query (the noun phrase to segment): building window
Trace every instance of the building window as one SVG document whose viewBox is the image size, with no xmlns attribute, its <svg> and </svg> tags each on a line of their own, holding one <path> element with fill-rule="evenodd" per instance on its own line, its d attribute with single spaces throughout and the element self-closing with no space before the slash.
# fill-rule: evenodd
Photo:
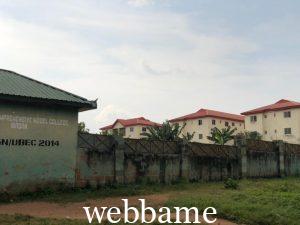
<svg viewBox="0 0 300 225">
<path fill-rule="evenodd" d="M 284 118 L 290 118 L 291 116 L 291 111 L 288 111 L 284 112 Z"/>
<path fill-rule="evenodd" d="M 126 132 L 125 133 L 125 128 L 120 128 L 119 131 L 119 135 L 123 137 L 125 136 Z"/>
<path fill-rule="evenodd" d="M 142 132 L 146 132 L 147 130 L 147 128 L 146 127 L 142 127 Z"/>
<path fill-rule="evenodd" d="M 133 132 L 134 131 L 134 127 L 130 127 L 130 132 Z"/>
<path fill-rule="evenodd" d="M 275 132 L 276 135 L 277 131 L 276 128 L 274 132 Z"/>
<path fill-rule="evenodd" d="M 291 128 L 285 128 L 284 130 L 284 134 L 287 135 L 291 135 L 292 133 Z"/>
<path fill-rule="evenodd" d="M 232 126 L 235 126 L 235 124 L 236 123 L 232 122 Z"/>
<path fill-rule="evenodd" d="M 276 117 L 276 113 L 274 113 L 274 117 Z"/>
<path fill-rule="evenodd" d="M 240 125 L 241 126 L 242 126 L 241 122 Z"/>
<path fill-rule="evenodd" d="M 226 120 L 225 125 L 225 126 L 229 126 L 229 124 Z"/>
<path fill-rule="evenodd" d="M 203 134 L 199 134 L 199 139 L 203 139 Z"/>
<path fill-rule="evenodd" d="M 267 115 L 265 113 L 264 118 L 267 118 Z"/>
<path fill-rule="evenodd" d="M 267 133 L 267 131 L 264 131 L 265 136 Z"/>
<path fill-rule="evenodd" d="M 198 120 L 198 124 L 201 125 L 202 125 L 202 120 Z"/>
<path fill-rule="evenodd" d="M 213 126 L 214 124 L 215 126 L 216 122 L 213 118 L 212 123 Z"/>
<path fill-rule="evenodd" d="M 250 121 L 252 122 L 256 122 L 257 120 L 257 116 L 255 114 L 254 116 L 250 116 Z"/>
</svg>

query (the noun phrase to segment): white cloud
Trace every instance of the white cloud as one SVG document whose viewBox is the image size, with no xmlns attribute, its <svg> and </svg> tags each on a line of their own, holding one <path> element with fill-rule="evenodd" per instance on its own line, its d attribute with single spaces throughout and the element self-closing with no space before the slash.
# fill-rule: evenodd
<svg viewBox="0 0 300 225">
<path fill-rule="evenodd" d="M 146 5 L 153 4 L 154 1 L 152 0 L 129 0 L 128 3 L 128 4 L 132 5 L 136 7 L 141 7 Z"/>
<path fill-rule="evenodd" d="M 97 115 L 95 119 L 99 124 L 99 125 L 104 126 L 108 125 L 112 123 L 117 119 L 124 119 L 129 118 L 129 112 L 115 105 L 107 105 L 101 109 L 101 112 Z"/>
<path fill-rule="evenodd" d="M 81 2 L 70 6 L 57 4 L 53 6 L 56 12 L 60 12 L 62 16 L 57 18 L 49 16 L 48 20 L 60 26 L 49 25 L 42 22 L 20 20 L 9 16 L 0 16 L 0 61 L 2 67 L 13 70 L 46 82 L 88 98 L 93 99 L 99 98 L 99 109 L 80 114 L 80 119 L 86 122 L 89 128 L 94 132 L 118 118 L 142 116 L 158 122 L 187 113 L 193 112 L 202 107 L 222 110 L 236 113 L 249 108 L 245 105 L 258 104 L 261 99 L 272 100 L 284 94 L 286 88 L 283 84 L 284 77 L 288 77 L 294 83 L 289 85 L 289 96 L 298 96 L 297 77 L 300 70 L 296 61 L 282 62 L 278 63 L 264 59 L 260 61 L 256 60 L 248 61 L 244 59 L 262 51 L 262 47 L 254 41 L 235 35 L 219 35 L 196 32 L 194 28 L 189 22 L 189 17 L 183 13 L 158 10 L 154 12 L 128 11 L 121 9 L 117 12 L 114 10 Z M 136 6 L 150 3 L 153 1 L 133 1 Z M 197 20 L 197 27 L 201 26 L 203 22 Z"/>
</svg>

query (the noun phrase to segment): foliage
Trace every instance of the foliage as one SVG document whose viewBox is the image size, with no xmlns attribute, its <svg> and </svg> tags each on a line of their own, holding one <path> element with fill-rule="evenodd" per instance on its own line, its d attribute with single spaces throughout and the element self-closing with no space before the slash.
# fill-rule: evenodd
<svg viewBox="0 0 300 225">
<path fill-rule="evenodd" d="M 246 131 L 244 132 L 242 132 L 236 135 L 236 137 L 242 139 L 242 138 L 245 139 L 256 140 L 260 140 L 262 139 L 262 135 L 259 132 L 255 131 L 250 132 Z"/>
<path fill-rule="evenodd" d="M 238 189 L 239 186 L 238 181 L 231 178 L 229 178 L 225 180 L 224 183 L 224 187 L 227 189 Z"/>
<path fill-rule="evenodd" d="M 195 132 L 191 133 L 187 132 L 186 134 L 182 134 L 182 138 L 184 141 L 185 142 L 189 142 L 193 139 Z"/>
<path fill-rule="evenodd" d="M 186 124 L 184 124 L 181 128 L 178 123 L 172 124 L 168 121 L 166 121 L 160 126 L 148 127 L 148 132 L 145 132 L 140 135 L 142 135 L 146 137 L 147 139 L 152 140 L 175 141 L 181 140 L 180 135 Z"/>
<path fill-rule="evenodd" d="M 231 128 L 229 125 L 227 128 L 225 128 L 221 129 L 221 130 L 216 127 L 211 130 L 211 136 L 207 136 L 207 138 L 215 143 L 215 144 L 224 145 L 229 141 L 234 139 L 234 133 L 237 129 L 236 128 L 232 129 Z"/>
<path fill-rule="evenodd" d="M 86 128 L 86 126 L 85 122 L 79 122 L 78 125 L 78 131 L 84 133 L 89 133 L 89 129 Z"/>
</svg>

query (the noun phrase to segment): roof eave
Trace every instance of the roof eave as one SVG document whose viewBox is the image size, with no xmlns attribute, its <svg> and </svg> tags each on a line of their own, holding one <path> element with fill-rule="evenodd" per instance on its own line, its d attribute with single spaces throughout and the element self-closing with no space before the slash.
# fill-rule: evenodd
<svg viewBox="0 0 300 225">
<path fill-rule="evenodd" d="M 29 104 L 38 105 L 36 104 L 51 105 L 64 106 L 66 107 L 77 108 L 79 112 L 81 112 L 97 108 L 97 102 L 95 101 L 87 101 L 83 103 L 77 102 L 65 101 L 54 99 L 48 99 L 38 98 L 23 96 L 10 95 L 4 94 L 0 94 L 0 100 L 12 102 L 24 103 Z"/>
<path fill-rule="evenodd" d="M 300 108 L 300 106 L 285 106 L 287 107 L 283 107 L 275 109 L 270 109 L 260 110 L 254 111 L 256 110 L 251 111 L 247 111 L 240 114 L 247 116 L 248 115 L 250 115 L 262 113 L 271 112 L 284 110 L 296 108 Z"/>
</svg>

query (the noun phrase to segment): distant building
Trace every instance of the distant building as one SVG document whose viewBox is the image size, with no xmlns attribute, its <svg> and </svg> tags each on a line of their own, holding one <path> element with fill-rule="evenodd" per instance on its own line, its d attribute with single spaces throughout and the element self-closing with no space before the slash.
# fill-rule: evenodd
<svg viewBox="0 0 300 225">
<path fill-rule="evenodd" d="M 124 119 L 118 119 L 112 124 L 111 125 L 100 128 L 103 134 L 112 134 L 119 135 L 125 138 L 129 138 L 138 139 L 145 137 L 140 134 L 143 133 L 148 132 L 148 127 L 159 126 L 161 125 L 157 123 L 156 123 L 144 118 L 145 117 L 138 117 L 140 118 Z"/>
<path fill-rule="evenodd" d="M 193 137 L 192 141 L 196 142 L 207 143 L 211 143 L 211 141 L 207 139 L 211 132 L 212 128 L 216 127 L 220 129 L 225 128 L 229 126 L 233 128 L 237 128 L 236 134 L 237 133 L 244 131 L 244 116 L 233 114 L 213 110 L 205 109 L 201 109 L 194 113 L 183 116 L 169 120 L 172 124 L 177 123 L 182 127 L 186 123 L 185 127 L 183 130 L 182 134 L 190 133 L 194 133 L 194 137 Z M 231 144 L 233 143 L 228 143 Z"/>
<path fill-rule="evenodd" d="M 248 131 L 256 131 L 262 134 L 263 140 L 269 141 L 278 140 L 282 140 L 287 142 L 292 143 L 300 144 L 300 103 L 283 99 L 276 103 L 258 108 L 242 113 L 245 117 L 245 129 Z"/>
</svg>

